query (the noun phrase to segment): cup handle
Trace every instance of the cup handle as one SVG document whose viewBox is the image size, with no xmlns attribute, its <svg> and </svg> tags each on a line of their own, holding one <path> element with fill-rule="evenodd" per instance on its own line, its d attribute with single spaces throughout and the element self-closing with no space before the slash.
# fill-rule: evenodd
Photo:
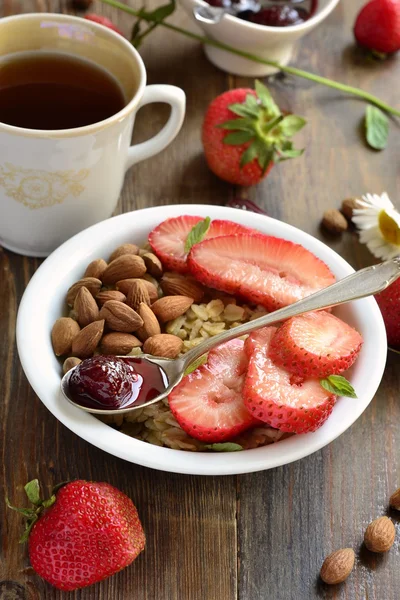
<svg viewBox="0 0 400 600">
<path fill-rule="evenodd" d="M 171 114 L 167 122 L 160 132 L 150 139 L 144 142 L 132 146 L 128 149 L 128 153 L 125 170 L 129 169 L 133 165 L 139 162 L 157 154 L 166 148 L 173 140 L 180 131 L 185 115 L 186 96 L 183 90 L 175 86 L 160 84 L 155 85 L 150 85 L 146 87 L 138 109 L 150 103 L 159 102 L 168 103 L 171 107 Z"/>
</svg>

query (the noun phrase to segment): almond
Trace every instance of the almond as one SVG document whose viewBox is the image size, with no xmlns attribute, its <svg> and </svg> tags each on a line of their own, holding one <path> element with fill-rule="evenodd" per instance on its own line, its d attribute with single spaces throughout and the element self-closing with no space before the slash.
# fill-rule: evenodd
<svg viewBox="0 0 400 600">
<path fill-rule="evenodd" d="M 147 339 L 144 344 L 143 349 L 145 353 L 160 357 L 169 358 L 175 358 L 181 350 L 184 342 L 178 337 L 170 334 L 158 334 Z"/>
<path fill-rule="evenodd" d="M 81 287 L 86 287 L 93 296 L 96 296 L 100 290 L 102 285 L 101 281 L 99 279 L 92 277 L 84 277 L 78 281 L 73 284 L 69 289 L 67 293 L 67 301 L 68 305 L 73 306 L 75 298 L 78 292 Z"/>
<path fill-rule="evenodd" d="M 181 295 L 193 298 L 195 303 L 200 303 L 204 295 L 204 290 L 202 286 L 193 279 L 180 274 L 168 272 L 164 274 L 160 282 L 160 285 L 165 295 Z"/>
<path fill-rule="evenodd" d="M 82 362 L 80 358 L 74 357 L 69 357 L 64 361 L 63 366 L 63 373 L 65 374 L 70 370 Z"/>
<path fill-rule="evenodd" d="M 131 287 L 133 282 L 138 281 L 138 278 L 129 278 L 117 282 L 116 285 L 117 290 L 120 291 L 127 296 Z M 149 282 L 144 279 L 139 279 L 146 285 L 150 298 L 150 302 L 155 302 L 158 298 L 158 292 L 156 287 L 153 283 Z"/>
<path fill-rule="evenodd" d="M 156 335 L 161 334 L 161 330 L 160 325 L 157 318 L 150 307 L 144 303 L 140 303 L 138 310 L 139 314 L 143 321 L 143 326 L 139 328 L 136 332 L 139 338 L 143 341 L 147 340 L 148 338 Z"/>
<path fill-rule="evenodd" d="M 320 572 L 321 579 L 326 583 L 332 585 L 340 583 L 346 580 L 350 574 L 354 566 L 355 556 L 353 549 L 349 548 L 344 548 L 336 551 L 331 554 L 325 559 Z"/>
<path fill-rule="evenodd" d="M 92 323 L 83 328 L 80 332 L 74 339 L 72 345 L 72 353 L 77 357 L 83 359 L 92 356 L 102 336 L 105 322 L 103 319 Z"/>
<path fill-rule="evenodd" d="M 162 276 L 163 272 L 163 268 L 161 262 L 155 254 L 148 252 L 150 253 L 144 253 L 142 256 L 148 272 L 152 277 L 158 278 Z"/>
<path fill-rule="evenodd" d="M 129 353 L 134 348 L 142 346 L 142 344 L 139 339 L 132 335 L 127 333 L 113 332 L 104 335 L 101 341 L 101 349 L 104 354 L 121 355 L 125 355 Z"/>
<path fill-rule="evenodd" d="M 400 488 L 399 488 L 391 495 L 389 503 L 391 507 L 397 510 L 400 510 Z"/>
<path fill-rule="evenodd" d="M 121 292 L 117 290 L 105 290 L 100 292 L 97 294 L 96 299 L 99 305 L 103 306 L 107 301 L 112 300 L 118 301 L 124 303 L 126 300 L 126 296 Z"/>
<path fill-rule="evenodd" d="M 150 297 L 146 285 L 143 280 L 137 279 L 132 284 L 128 293 L 126 302 L 128 306 L 132 308 L 137 311 L 141 303 L 146 303 L 144 304 L 150 305 Z"/>
<path fill-rule="evenodd" d="M 341 207 L 341 211 L 346 218 L 347 218 L 350 222 L 352 218 L 354 213 L 354 209 L 361 208 L 360 202 L 359 198 L 354 197 L 352 198 L 348 198 L 344 200 L 343 201 Z"/>
<path fill-rule="evenodd" d="M 75 299 L 73 308 L 77 316 L 77 320 L 80 326 L 84 327 L 90 323 L 98 319 L 99 315 L 99 310 L 95 300 L 87 288 L 83 286 L 79 289 Z"/>
<path fill-rule="evenodd" d="M 129 243 L 125 243 L 117 247 L 112 253 L 110 257 L 110 262 L 123 255 L 137 255 L 139 252 L 139 248 L 137 245 Z"/>
<path fill-rule="evenodd" d="M 105 319 L 107 325 L 111 330 L 120 332 L 129 333 L 133 332 L 140 328 L 143 324 L 142 318 L 130 307 L 120 302 L 111 300 L 104 304 L 100 311 L 100 317 Z"/>
<path fill-rule="evenodd" d="M 102 278 L 104 285 L 110 285 L 114 284 L 120 280 L 131 278 L 137 278 L 142 276 L 146 271 L 146 267 L 142 258 L 136 255 L 129 254 L 125 254 L 112 261 L 104 272 Z"/>
<path fill-rule="evenodd" d="M 336 209 L 330 209 L 324 212 L 322 222 L 322 226 L 327 230 L 332 233 L 336 234 L 340 234 L 348 229 L 348 223 L 346 219 L 340 211 Z"/>
<path fill-rule="evenodd" d="M 396 532 L 393 522 L 389 518 L 384 516 L 376 519 L 369 524 L 364 535 L 364 542 L 367 549 L 373 552 L 380 553 L 388 551 L 392 546 L 395 540 Z"/>
<path fill-rule="evenodd" d="M 61 356 L 70 353 L 72 346 L 73 339 L 80 333 L 80 326 L 76 321 L 68 317 L 60 318 L 54 323 L 51 334 L 52 343 L 54 351 L 57 356 Z"/>
<path fill-rule="evenodd" d="M 95 277 L 93 278 L 101 279 L 104 272 L 107 267 L 107 264 L 105 260 L 100 258 L 93 261 L 88 265 L 84 274 L 84 277 Z"/>
<path fill-rule="evenodd" d="M 177 295 L 173 296 L 164 296 L 151 305 L 153 311 L 160 321 L 164 323 L 174 319 L 184 314 L 190 307 L 194 303 L 193 298 L 181 295 Z"/>
</svg>

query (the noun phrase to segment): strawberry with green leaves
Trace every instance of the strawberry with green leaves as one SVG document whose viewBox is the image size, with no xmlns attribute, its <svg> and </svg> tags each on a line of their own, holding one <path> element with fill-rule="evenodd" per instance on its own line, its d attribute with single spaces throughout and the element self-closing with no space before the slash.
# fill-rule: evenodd
<svg viewBox="0 0 400 600">
<path fill-rule="evenodd" d="M 220 178 L 234 184 L 247 186 L 256 184 L 264 178 L 275 163 L 299 156 L 304 152 L 294 148 L 290 138 L 305 126 L 306 121 L 301 117 L 291 114 L 283 115 L 267 88 L 261 82 L 256 81 L 255 90 L 244 88 L 230 90 L 217 97 L 208 107 L 202 127 L 202 141 L 206 159 L 211 170 Z"/>
<path fill-rule="evenodd" d="M 20 509 L 7 505 L 27 517 L 27 529 L 20 541 L 28 541 L 30 562 L 37 574 L 57 588 L 66 591 L 70 591 L 85 587 L 105 579 L 131 564 L 145 547 L 145 535 L 135 506 L 125 494 L 107 483 L 99 483 L 77 480 L 57 487 L 48 501 L 41 500 L 38 480 L 33 480 L 25 486 L 26 493 L 33 506 L 32 509 Z"/>
</svg>

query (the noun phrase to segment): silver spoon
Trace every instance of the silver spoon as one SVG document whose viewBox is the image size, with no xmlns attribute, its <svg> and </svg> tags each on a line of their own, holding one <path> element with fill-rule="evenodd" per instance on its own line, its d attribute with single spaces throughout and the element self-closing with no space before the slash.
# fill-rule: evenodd
<svg viewBox="0 0 400 600">
<path fill-rule="evenodd" d="M 147 354 L 141 355 L 140 359 L 155 364 L 164 371 L 169 385 L 162 393 L 148 402 L 125 408 L 111 410 L 90 408 L 76 404 L 69 395 L 68 381 L 71 374 L 77 366 L 67 372 L 61 380 L 61 391 L 65 398 L 75 406 L 89 413 L 110 415 L 125 413 L 156 403 L 165 398 L 182 379 L 185 371 L 196 359 L 222 343 L 249 333 L 264 326 L 272 325 L 295 316 L 311 311 L 319 310 L 345 303 L 375 294 L 383 290 L 400 276 L 400 257 L 373 266 L 365 268 L 295 303 L 252 321 L 248 322 L 210 338 L 194 348 L 181 357 L 176 359 L 157 358 Z"/>
</svg>

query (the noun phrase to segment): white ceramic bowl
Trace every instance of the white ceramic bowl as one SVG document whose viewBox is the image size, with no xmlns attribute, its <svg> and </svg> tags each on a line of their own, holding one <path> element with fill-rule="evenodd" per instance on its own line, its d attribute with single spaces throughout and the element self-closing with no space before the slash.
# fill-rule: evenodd
<svg viewBox="0 0 400 600">
<path fill-rule="evenodd" d="M 194 18 L 193 10 L 195 6 L 208 6 L 203 0 L 180 0 L 181 4 L 197 26 L 201 28 L 207 37 L 254 55 L 286 65 L 290 61 L 293 51 L 293 46 L 296 41 L 311 31 L 326 18 L 337 5 L 340 0 L 318 0 L 318 7 L 315 14 L 302 24 L 286 27 L 273 27 L 258 25 L 230 15 L 225 15 L 219 23 L 211 24 L 200 22 Z M 234 75 L 257 77 L 269 75 L 277 72 L 277 68 L 257 63 L 209 45 L 205 45 L 205 52 L 210 61 L 219 68 Z"/>
<path fill-rule="evenodd" d="M 95 225 L 71 238 L 50 255 L 33 276 L 22 298 L 17 319 L 17 342 L 20 359 L 27 378 L 38 396 L 56 418 L 79 436 L 103 450 L 128 461 L 161 470 L 180 473 L 209 475 L 236 474 L 268 469 L 295 461 L 322 448 L 348 429 L 367 407 L 379 386 L 386 362 L 386 338 L 384 325 L 378 306 L 373 298 L 363 299 L 337 309 L 336 314 L 358 329 L 364 338 L 364 346 L 351 374 L 351 381 L 358 394 L 358 399 L 340 398 L 326 423 L 316 432 L 292 437 L 265 447 L 233 453 L 196 453 L 159 447 L 129 437 L 104 424 L 93 416 L 73 406 L 62 398 L 59 390 L 61 367 L 52 350 L 50 334 L 53 323 L 65 310 L 65 295 L 70 285 L 81 277 L 87 264 L 95 258 L 108 256 L 115 247 L 124 242 L 142 243 L 151 229 L 167 217 L 190 214 L 235 221 L 269 234 L 281 237 L 303 245 L 327 263 L 337 277 L 341 278 L 353 272 L 351 266 L 332 250 L 313 237 L 287 224 L 261 215 L 225 207 L 198 205 L 179 205 L 152 208 L 121 215 Z"/>
</svg>

